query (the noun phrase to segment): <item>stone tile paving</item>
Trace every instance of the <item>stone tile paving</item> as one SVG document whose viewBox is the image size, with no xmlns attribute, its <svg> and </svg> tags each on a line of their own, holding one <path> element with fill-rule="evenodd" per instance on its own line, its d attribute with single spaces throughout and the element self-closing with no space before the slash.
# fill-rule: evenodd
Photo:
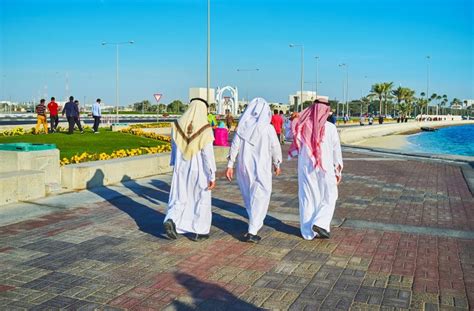
<svg viewBox="0 0 474 311">
<path fill-rule="evenodd" d="M 235 182 L 231 184 L 224 181 L 221 174 L 218 187 L 214 193 L 214 212 L 211 239 L 197 244 L 184 237 L 172 242 L 164 238 L 161 225 L 168 196 L 170 175 L 158 176 L 138 182 L 126 182 L 123 187 L 131 194 L 111 200 L 106 199 L 121 191 L 115 186 L 92 190 L 101 198 L 95 205 L 63 211 L 0 228 L 0 310 L 160 310 L 247 310 L 266 309 L 317 310 L 467 310 L 474 307 L 474 241 L 441 236 L 425 235 L 361 228 L 333 227 L 331 240 L 305 241 L 299 237 L 298 223 L 284 222 L 270 215 L 261 233 L 263 240 L 257 245 L 242 243 L 239 238 L 246 230 L 245 210 Z M 450 165 L 405 161 L 373 161 L 346 152 L 346 168 L 335 217 L 472 231 L 474 210 L 473 199 L 458 168 Z M 285 163 L 283 176 L 276 178 L 270 211 L 298 215 L 295 162 Z"/>
</svg>

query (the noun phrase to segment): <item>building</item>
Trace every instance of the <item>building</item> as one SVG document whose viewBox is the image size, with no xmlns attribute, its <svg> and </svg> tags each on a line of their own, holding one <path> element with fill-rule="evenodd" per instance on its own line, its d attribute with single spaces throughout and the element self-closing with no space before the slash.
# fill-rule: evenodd
<svg viewBox="0 0 474 311">
<path fill-rule="evenodd" d="M 278 103 L 269 103 L 269 104 L 271 108 L 272 114 L 274 110 L 283 111 L 284 114 L 288 114 L 290 110 L 290 105 L 286 104 Z"/>
<path fill-rule="evenodd" d="M 319 98 L 329 100 L 328 96 L 317 95 L 316 92 L 312 91 L 303 91 L 302 96 L 301 95 L 301 91 L 299 91 L 294 94 L 289 95 L 289 103 L 290 107 L 294 107 L 297 103 L 299 106 L 301 102 L 312 101 L 313 101 L 317 98 Z"/>
<path fill-rule="evenodd" d="M 193 98 L 198 98 L 207 99 L 207 88 L 195 87 L 189 89 L 189 101 Z M 210 98 L 208 101 L 209 104 L 214 104 L 216 103 L 215 96 L 215 89 L 211 88 L 210 89 Z"/>
<path fill-rule="evenodd" d="M 463 108 L 465 109 L 470 107 L 474 105 L 474 99 L 466 99 L 464 100 L 463 101 Z"/>
</svg>

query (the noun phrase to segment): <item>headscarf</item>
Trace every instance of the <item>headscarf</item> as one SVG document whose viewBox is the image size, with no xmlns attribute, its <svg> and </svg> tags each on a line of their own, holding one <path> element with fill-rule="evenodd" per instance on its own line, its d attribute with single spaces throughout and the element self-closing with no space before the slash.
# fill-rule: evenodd
<svg viewBox="0 0 474 311">
<path fill-rule="evenodd" d="M 292 126 L 293 140 L 292 144 L 289 150 L 289 155 L 292 156 L 300 151 L 302 142 L 306 145 L 309 151 L 308 157 L 309 156 L 315 168 L 318 167 L 324 171 L 322 166 L 321 151 L 321 146 L 325 133 L 325 124 L 328 116 L 331 110 L 329 105 L 324 101 L 320 99 L 315 101 L 312 105 L 303 111 L 299 116 L 299 118 L 294 120 L 295 125 Z"/>
<path fill-rule="evenodd" d="M 213 142 L 214 138 L 212 130 L 207 118 L 207 102 L 200 98 L 192 98 L 187 110 L 178 120 L 173 122 L 173 132 L 172 137 L 176 145 L 183 155 L 184 159 L 189 160 L 198 152 L 204 148 L 208 144 Z"/>
<path fill-rule="evenodd" d="M 237 133 L 242 139 L 246 141 L 252 145 L 255 145 L 261 135 L 261 134 L 270 123 L 272 114 L 269 106 L 265 99 L 259 97 L 252 100 L 247 107 L 241 117 L 238 124 Z"/>
</svg>

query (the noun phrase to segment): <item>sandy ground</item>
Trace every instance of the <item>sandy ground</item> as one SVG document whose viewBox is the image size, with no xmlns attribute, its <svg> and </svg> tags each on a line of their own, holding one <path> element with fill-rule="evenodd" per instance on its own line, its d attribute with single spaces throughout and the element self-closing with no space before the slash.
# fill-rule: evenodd
<svg viewBox="0 0 474 311">
<path fill-rule="evenodd" d="M 353 145 L 365 147 L 379 148 L 396 150 L 400 150 L 404 149 L 408 146 L 407 135 L 387 135 L 389 136 L 373 137 L 353 144 Z"/>
</svg>

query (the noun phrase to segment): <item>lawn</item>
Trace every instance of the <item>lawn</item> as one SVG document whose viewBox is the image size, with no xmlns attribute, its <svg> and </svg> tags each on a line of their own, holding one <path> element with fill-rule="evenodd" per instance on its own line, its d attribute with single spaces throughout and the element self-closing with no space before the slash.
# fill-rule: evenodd
<svg viewBox="0 0 474 311">
<path fill-rule="evenodd" d="M 83 152 L 94 153 L 102 153 L 100 152 L 110 153 L 115 150 L 136 148 L 143 147 L 154 147 L 165 144 L 165 142 L 129 134 L 117 132 L 113 132 L 108 129 L 100 129 L 100 135 L 86 130 L 84 134 L 75 131 L 73 135 L 68 135 L 62 132 L 58 133 L 33 135 L 29 134 L 20 136 L 0 136 L 0 143 L 14 143 L 18 142 L 33 143 L 40 143 L 55 144 L 60 151 L 60 159 L 65 157 L 69 158 L 75 155 Z"/>
</svg>

